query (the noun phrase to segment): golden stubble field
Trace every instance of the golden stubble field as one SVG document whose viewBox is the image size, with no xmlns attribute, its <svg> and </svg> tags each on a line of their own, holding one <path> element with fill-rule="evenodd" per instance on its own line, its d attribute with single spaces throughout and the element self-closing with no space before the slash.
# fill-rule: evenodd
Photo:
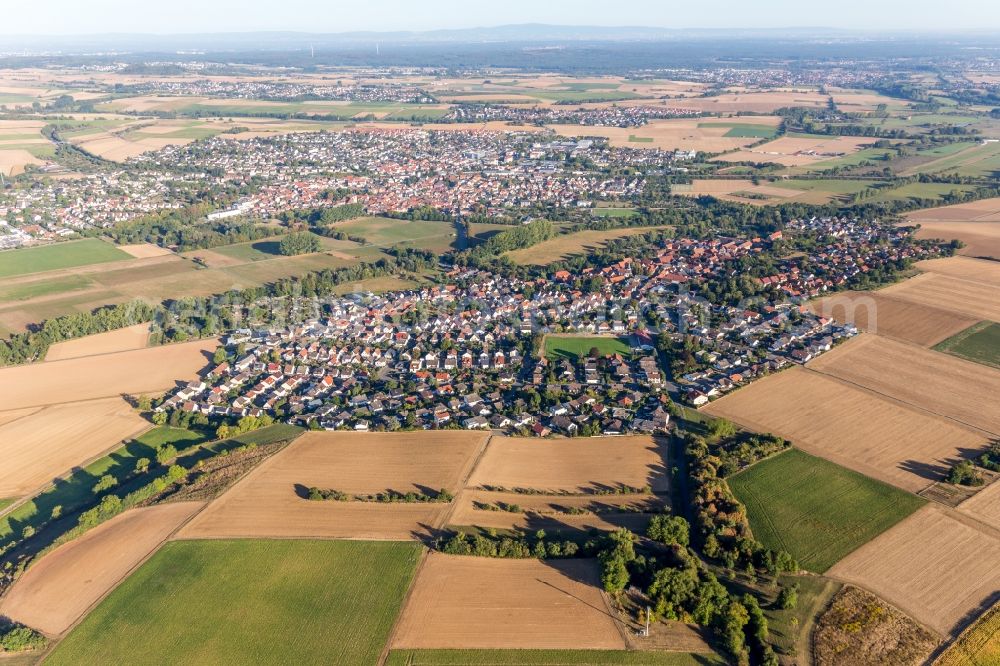
<svg viewBox="0 0 1000 666">
<path fill-rule="evenodd" d="M 120 444 L 122 440 L 136 435 L 150 427 L 120 396 L 105 399 L 57 405 L 47 407 L 0 426 L 0 458 L 3 462 L 0 477 L 0 497 L 21 497 L 39 488 L 84 462 L 98 456 Z"/>
<path fill-rule="evenodd" d="M 543 439 L 494 437 L 469 480 L 468 487 L 475 488 L 488 485 L 509 488 L 527 488 L 545 491 L 588 492 L 596 488 L 613 488 L 624 484 L 637 488 L 649 486 L 655 491 L 665 491 L 669 488 L 665 457 L 665 445 L 661 446 L 648 436 L 627 436 L 562 439 Z"/>
<path fill-rule="evenodd" d="M 843 292 L 818 299 L 809 304 L 812 311 L 821 316 L 832 318 L 841 323 L 852 323 L 862 330 L 882 336 L 927 347 L 931 347 L 977 323 L 977 318 L 965 316 L 940 308 L 904 301 L 881 292 Z"/>
<path fill-rule="evenodd" d="M 180 532 L 181 538 L 232 537 L 326 537 L 400 540 L 426 537 L 446 519 L 452 504 L 438 503 L 382 503 L 313 501 L 306 498 L 310 486 L 356 494 L 370 494 L 390 490 L 404 492 L 446 489 L 454 493 L 463 483 L 488 437 L 486 433 L 463 431 L 423 431 L 403 433 L 307 433 L 255 470 L 218 499 Z"/>
<path fill-rule="evenodd" d="M 58 343 L 51 346 L 45 356 L 45 361 L 55 361 L 94 355 L 114 353 L 145 348 L 148 342 L 150 327 L 149 323 L 145 323 Z"/>
<path fill-rule="evenodd" d="M 769 162 L 789 166 L 802 166 L 829 159 L 836 156 L 853 154 L 876 140 L 871 138 L 846 137 L 826 138 L 805 138 L 781 137 L 765 144 L 716 157 L 713 161 L 730 162 Z"/>
<path fill-rule="evenodd" d="M 966 257 L 952 257 L 917 262 L 916 266 L 923 274 L 884 289 L 879 292 L 900 300 L 947 310 L 973 318 L 1000 321 L 1000 262 L 996 262 Z"/>
<path fill-rule="evenodd" d="M 208 365 L 218 342 L 215 337 L 192 342 L 107 354 L 25 365 L 0 369 L 0 403 L 6 410 L 88 400 L 131 394 L 160 392 L 175 387 L 179 381 L 194 379 L 200 371 Z"/>
<path fill-rule="evenodd" d="M 956 635 L 986 607 L 991 604 L 1000 586 L 1000 542 L 996 531 L 961 517 L 959 513 L 930 504 L 844 558 L 827 573 L 831 577 L 858 585 L 877 594 L 906 612 L 918 621 L 946 636 Z"/>
<path fill-rule="evenodd" d="M 1000 399 L 1000 371 L 946 354 L 868 334 L 863 334 L 810 362 L 808 368 L 864 388 L 924 411 L 985 432 L 993 436 L 1000 436 Z"/>
<path fill-rule="evenodd" d="M 864 474 L 913 492 L 920 491 L 940 479 L 952 463 L 981 451 L 990 441 L 984 434 L 950 421 L 878 396 L 833 378 L 800 367 L 796 367 L 758 381 L 710 404 L 704 410 L 713 415 L 727 418 L 752 430 L 777 434 L 790 440 L 803 450 Z"/>
<path fill-rule="evenodd" d="M 626 649 L 624 639 L 599 590 L 598 566 L 596 560 L 516 560 L 453 556 L 431 552 L 424 561 L 399 620 L 391 644 L 392 648 L 471 648 Z"/>
<path fill-rule="evenodd" d="M 738 149 L 759 140 L 752 137 L 725 137 L 732 128 L 733 120 L 705 118 L 654 119 L 640 127 L 627 128 L 572 125 L 548 125 L 550 129 L 563 136 L 595 136 L 607 138 L 612 146 L 621 147 L 673 150 L 694 150 L 714 153 Z M 776 126 L 780 123 L 780 118 L 769 116 L 755 116 L 742 121 L 748 124 Z M 630 137 L 649 139 L 653 141 L 630 141 Z M 667 100 L 668 106 L 674 106 L 675 100 Z"/>
<path fill-rule="evenodd" d="M 0 613 L 51 636 L 62 635 L 153 552 L 180 525 L 204 505 L 199 502 L 176 502 L 129 510 L 102 524 L 76 539 L 60 546 L 44 556 L 26 571 L 0 602 Z"/>
</svg>

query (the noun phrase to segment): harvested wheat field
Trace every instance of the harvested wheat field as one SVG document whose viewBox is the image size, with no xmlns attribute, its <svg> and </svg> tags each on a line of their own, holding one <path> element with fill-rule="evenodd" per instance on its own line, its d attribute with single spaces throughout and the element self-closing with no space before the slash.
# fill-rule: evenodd
<svg viewBox="0 0 1000 666">
<path fill-rule="evenodd" d="M 180 146 L 193 142 L 194 138 L 181 138 L 173 137 L 169 138 L 143 137 L 132 140 L 116 134 L 103 133 L 96 135 L 87 135 L 74 142 L 77 147 L 107 160 L 116 161 L 123 161 L 150 151 L 158 150 L 169 145 Z"/>
<path fill-rule="evenodd" d="M 879 595 L 925 625 L 944 635 L 956 635 L 989 603 L 1000 588 L 1000 540 L 996 531 L 970 520 L 961 520 L 958 513 L 930 504 L 848 556 L 827 572 L 830 577 L 859 585 Z"/>
<path fill-rule="evenodd" d="M 158 392 L 174 387 L 178 382 L 191 380 L 209 363 L 211 355 L 218 343 L 214 337 L 197 341 L 123 352 L 18 366 L 0 369 L 0 405 L 12 409 L 80 401 L 129 394 Z"/>
<path fill-rule="evenodd" d="M 957 510 L 993 527 L 1000 530 L 1000 482 L 994 482 L 960 504 Z"/>
<path fill-rule="evenodd" d="M 993 286 L 1000 288 L 1000 262 L 987 261 L 966 257 L 951 257 L 916 262 L 916 267 L 923 271 L 935 274 Z"/>
<path fill-rule="evenodd" d="M 925 411 L 986 432 L 1000 437 L 1000 400 L 987 400 L 987 396 L 1000 396 L 1000 371 L 946 354 L 868 334 L 864 334 L 809 362 L 808 368 L 843 380 Z"/>
<path fill-rule="evenodd" d="M 35 413 L 41 409 L 38 407 L 13 410 L 0 411 L 0 426 L 10 423 Z"/>
<path fill-rule="evenodd" d="M 966 246 L 957 250 L 957 254 L 972 257 L 983 257 L 995 259 L 1000 259 L 1000 222 L 994 221 L 971 222 L 967 221 L 924 221 L 914 236 L 919 239 L 937 239 L 947 241 L 957 239 L 962 241 Z"/>
<path fill-rule="evenodd" d="M 0 172 L 7 176 L 13 177 L 23 173 L 26 166 L 42 164 L 43 162 L 26 150 L 22 149 L 3 149 L 0 146 Z"/>
<path fill-rule="evenodd" d="M 391 490 L 403 493 L 447 489 L 454 493 L 463 483 L 488 435 L 464 431 L 430 431 L 409 433 L 307 433 L 260 466 L 213 503 L 180 533 L 185 538 L 216 537 L 291 536 L 384 539 L 408 539 L 426 536 L 430 528 L 439 526 L 451 509 L 450 503 L 394 503 L 319 501 L 307 499 L 310 486 L 353 494 L 370 494 Z"/>
<path fill-rule="evenodd" d="M 558 135 L 575 137 L 580 136 L 603 137 L 608 139 L 611 146 L 620 147 L 673 150 L 692 150 L 708 152 L 721 152 L 740 148 L 760 140 L 754 137 L 726 137 L 732 129 L 732 123 L 708 118 L 685 118 L 681 119 L 652 120 L 644 126 L 627 128 L 574 125 L 549 125 Z M 773 126 L 777 124 L 772 117 L 761 116 L 747 119 L 745 123 Z M 635 138 L 652 140 L 636 141 Z"/>
<path fill-rule="evenodd" d="M 995 220 L 993 216 L 1000 215 L 1000 198 L 992 198 L 948 206 L 920 210 L 904 215 L 909 221 L 923 224 L 927 222 L 976 221 L 986 219 Z"/>
<path fill-rule="evenodd" d="M 493 437 L 469 481 L 468 487 L 492 486 L 512 489 L 521 488 L 554 491 L 587 492 L 602 488 L 615 488 L 623 484 L 636 488 L 649 486 L 656 491 L 669 489 L 665 458 L 666 450 L 647 436 L 561 439 L 545 439 Z"/>
<path fill-rule="evenodd" d="M 968 317 L 996 321 L 1000 320 L 1000 285 L 982 281 L 976 281 L 954 277 L 936 272 L 920 275 L 882 290 L 884 294 L 906 301 L 950 310 Z"/>
<path fill-rule="evenodd" d="M 117 246 L 118 248 L 136 258 L 148 258 L 173 255 L 172 251 L 150 243 L 140 243 L 134 244 Z"/>
<path fill-rule="evenodd" d="M 471 648 L 624 649 L 625 643 L 613 617 L 608 611 L 600 589 L 597 563 L 593 560 L 518 560 L 453 556 L 430 552 L 420 569 L 406 605 L 399 619 L 391 644 L 392 648 Z"/>
<path fill-rule="evenodd" d="M 28 494 L 77 466 L 115 447 L 124 439 L 138 434 L 150 426 L 122 398 L 114 398 L 65 404 L 48 407 L 0 427 L 0 458 L 3 462 L 3 472 L 0 476 L 0 497 L 18 497 Z"/>
<path fill-rule="evenodd" d="M 689 185 L 678 184 L 672 187 L 672 191 L 676 194 L 695 197 L 703 195 L 710 195 L 719 199 L 743 203 L 762 205 L 791 199 L 802 196 L 805 192 L 787 188 L 782 188 L 764 184 L 755 185 L 749 180 L 696 180 Z"/>
<path fill-rule="evenodd" d="M 774 433 L 792 441 L 804 451 L 904 489 L 916 492 L 941 479 L 953 462 L 977 454 L 989 443 L 987 437 L 980 432 L 873 395 L 827 376 L 796 367 L 756 382 L 710 404 L 703 410 L 713 415 L 727 418 L 751 430 Z"/>
<path fill-rule="evenodd" d="M 814 301 L 809 305 L 813 312 L 821 316 L 832 318 L 839 322 L 853 324 L 860 329 L 886 337 L 927 347 L 931 347 L 980 321 L 976 318 L 963 316 L 948 310 L 913 303 L 897 299 L 880 292 L 843 292 Z"/>
<path fill-rule="evenodd" d="M 49 553 L 28 569 L 0 602 L 0 613 L 51 636 L 61 635 L 109 592 L 162 543 L 181 524 L 204 505 L 199 502 L 179 502 L 129 510 L 119 515 Z"/>
<path fill-rule="evenodd" d="M 661 512 L 666 504 L 655 495 L 641 494 L 597 496 L 591 495 L 530 495 L 507 492 L 491 492 L 479 490 L 465 490 L 456 499 L 456 507 L 449 519 L 450 525 L 506 529 L 515 528 L 587 531 L 591 529 L 608 530 L 626 527 L 635 532 L 643 532 L 651 514 Z M 510 508 L 515 505 L 518 510 L 492 510 L 502 507 Z"/>
<path fill-rule="evenodd" d="M 145 323 L 58 343 L 50 347 L 45 357 L 45 361 L 56 361 L 95 355 L 127 351 L 145 348 L 147 344 L 150 330 L 149 324 Z"/>
<path fill-rule="evenodd" d="M 846 137 L 826 138 L 804 138 L 782 137 L 764 144 L 713 158 L 713 161 L 734 162 L 754 161 L 761 162 L 771 162 L 788 166 L 799 166 L 855 153 L 865 146 L 875 142 L 873 138 Z"/>
</svg>

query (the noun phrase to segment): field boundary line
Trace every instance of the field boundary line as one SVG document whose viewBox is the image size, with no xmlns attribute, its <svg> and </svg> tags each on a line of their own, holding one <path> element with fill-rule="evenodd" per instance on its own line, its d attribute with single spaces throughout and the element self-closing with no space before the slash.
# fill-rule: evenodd
<svg viewBox="0 0 1000 666">
<path fill-rule="evenodd" d="M 201 506 L 179 524 L 161 540 L 155 544 L 151 550 L 138 562 L 126 572 L 113 582 L 109 589 L 83 611 L 79 617 L 64 631 L 60 634 L 50 637 L 50 644 L 40 655 L 36 663 L 40 664 L 56 649 L 63 639 L 69 635 L 78 626 L 111 594 L 128 578 L 153 557 L 171 538 L 175 533 L 203 511 L 209 502 L 198 502 Z M 71 543 L 85 535 L 80 536 L 66 543 Z M 134 507 L 131 511 L 149 507 Z"/>
<path fill-rule="evenodd" d="M 434 529 L 440 529 L 449 524 L 452 516 L 457 509 L 460 498 L 469 490 L 468 485 L 469 481 L 473 476 L 482 460 L 485 456 L 490 444 L 495 436 L 491 431 L 479 445 L 475 455 L 470 457 L 471 462 L 467 463 L 468 469 L 464 470 L 459 482 L 459 488 L 456 489 L 455 496 L 447 511 L 443 512 L 438 521 L 434 525 Z"/>
<path fill-rule="evenodd" d="M 107 449 L 73 466 L 67 471 L 62 472 L 53 479 L 34 489 L 17 501 L 0 511 L 0 517 L 4 516 L 15 509 L 33 500 L 55 486 L 58 481 L 67 481 L 78 467 L 81 471 L 85 471 L 86 467 L 107 456 L 125 445 L 127 440 L 132 440 L 157 427 L 152 424 L 146 423 L 143 427 L 117 442 Z M 28 416 L 33 416 L 39 414 L 46 409 L 57 405 L 48 405 Z M 100 400 L 105 400 L 109 398 L 96 398 L 96 399 L 79 402 L 88 402 Z M 66 404 L 77 404 L 73 403 L 59 403 L 59 405 Z"/>
<path fill-rule="evenodd" d="M 399 611 L 393 623 L 377 662 L 377 666 L 383 666 L 385 665 L 394 642 L 403 616 L 406 612 L 411 601 L 414 589 L 421 573 L 429 556 L 430 549 L 422 546 L 420 558 L 414 570 L 408 589 L 401 602 Z"/>
<path fill-rule="evenodd" d="M 919 406 L 891 395 L 871 388 L 859 383 L 819 370 L 805 366 L 803 366 L 805 370 L 839 382 L 843 384 L 905 407 L 914 411 L 921 412 L 946 421 L 957 424 L 965 428 L 970 429 L 989 438 L 995 438 L 1000 437 L 1000 433 L 991 431 L 974 425 L 957 418 Z M 934 352 L 954 359 L 954 356 L 940 352 Z M 925 351 L 934 351 L 919 347 L 915 347 Z"/>
</svg>

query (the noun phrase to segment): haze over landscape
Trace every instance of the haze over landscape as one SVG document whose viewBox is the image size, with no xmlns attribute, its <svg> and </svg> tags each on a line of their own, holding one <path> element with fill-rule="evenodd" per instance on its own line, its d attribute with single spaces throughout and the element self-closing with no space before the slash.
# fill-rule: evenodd
<svg viewBox="0 0 1000 666">
<path fill-rule="evenodd" d="M 204 0 L 150 4 L 60 1 L 7 4 L 0 27 L 0 664 L 318 664 L 398 666 L 973 666 L 1000 663 L 1000 8 L 980 2 L 695 3 L 343 3 Z"/>
</svg>

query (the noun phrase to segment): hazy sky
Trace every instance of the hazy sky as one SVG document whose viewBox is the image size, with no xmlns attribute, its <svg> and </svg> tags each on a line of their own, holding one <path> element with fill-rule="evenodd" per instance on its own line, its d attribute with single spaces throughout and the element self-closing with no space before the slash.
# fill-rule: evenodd
<svg viewBox="0 0 1000 666">
<path fill-rule="evenodd" d="M 884 29 L 1000 29 L 1000 0 L 836 0 L 830 3 L 819 0 L 632 0 L 617 3 L 601 0 L 327 0 L 0 0 L 0 34 L 78 34 L 112 32 L 148 33 L 231 32 L 259 30 L 295 30 L 325 32 L 364 30 L 418 30 L 488 26 L 513 23 L 537 22 L 578 25 L 641 25 L 663 27 L 715 27 L 719 28 L 811 26 Z"/>
</svg>

